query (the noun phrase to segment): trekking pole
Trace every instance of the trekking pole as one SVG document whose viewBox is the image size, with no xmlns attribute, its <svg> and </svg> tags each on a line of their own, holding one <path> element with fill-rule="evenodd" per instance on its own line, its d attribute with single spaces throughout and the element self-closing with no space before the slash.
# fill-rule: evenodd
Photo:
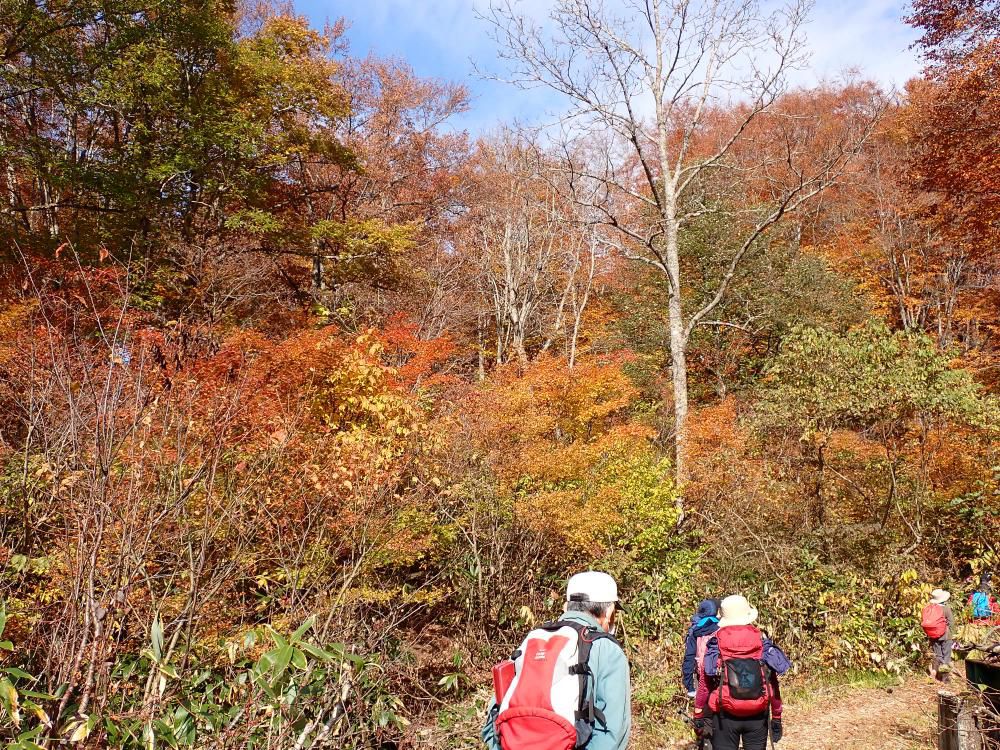
<svg viewBox="0 0 1000 750">
<path fill-rule="evenodd" d="M 700 750 L 712 750 L 711 738 L 708 736 L 702 736 L 698 733 L 698 729 L 693 718 L 687 714 L 686 709 L 678 709 L 677 713 L 685 723 L 689 725 L 695 732 L 698 743 L 697 745 Z"/>
</svg>

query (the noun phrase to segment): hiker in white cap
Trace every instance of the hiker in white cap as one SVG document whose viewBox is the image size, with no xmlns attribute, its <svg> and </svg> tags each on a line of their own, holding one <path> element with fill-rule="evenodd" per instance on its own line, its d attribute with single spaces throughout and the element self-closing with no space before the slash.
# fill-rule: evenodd
<svg viewBox="0 0 1000 750">
<path fill-rule="evenodd" d="M 759 613 L 741 594 L 723 598 L 719 611 L 718 631 L 708 643 L 695 700 L 695 727 L 700 737 L 711 737 L 713 750 L 765 750 L 769 734 L 774 743 L 781 741 L 783 732 L 782 707 L 778 677 L 792 667 L 787 657 L 753 625 Z"/>
<path fill-rule="evenodd" d="M 559 620 L 532 630 L 512 657 L 494 666 L 494 697 L 482 733 L 482 739 L 491 750 L 571 750 L 584 747 L 590 750 L 623 750 L 628 744 L 631 722 L 629 665 L 621 646 L 614 637 L 617 613 L 622 610 L 616 582 L 610 575 L 595 570 L 572 575 L 567 585 L 565 610 Z"/>
<path fill-rule="evenodd" d="M 947 682 L 951 671 L 952 636 L 954 620 L 951 608 L 947 603 L 950 598 L 950 593 L 942 589 L 938 588 L 931 591 L 930 600 L 921 612 L 921 626 L 929 640 L 932 653 L 932 663 L 930 669 L 930 675 L 939 681 Z"/>
</svg>

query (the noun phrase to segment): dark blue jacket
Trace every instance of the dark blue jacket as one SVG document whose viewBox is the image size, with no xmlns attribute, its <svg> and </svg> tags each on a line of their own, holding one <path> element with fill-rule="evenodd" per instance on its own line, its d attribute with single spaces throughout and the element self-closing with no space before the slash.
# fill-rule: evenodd
<svg viewBox="0 0 1000 750">
<path fill-rule="evenodd" d="M 698 608 L 684 643 L 684 664 L 681 670 L 681 675 L 684 681 L 684 689 L 691 693 L 699 686 L 696 681 L 698 638 L 704 635 L 710 635 L 719 629 L 719 619 L 716 615 L 714 602 L 704 601 Z M 711 603 L 711 607 L 705 606 Z"/>
</svg>

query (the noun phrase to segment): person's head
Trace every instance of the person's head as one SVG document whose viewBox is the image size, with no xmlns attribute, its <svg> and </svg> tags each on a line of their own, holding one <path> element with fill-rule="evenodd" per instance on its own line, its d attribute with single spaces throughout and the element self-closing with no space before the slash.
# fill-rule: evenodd
<svg viewBox="0 0 1000 750">
<path fill-rule="evenodd" d="M 602 629 L 611 633 L 614 626 L 617 612 L 621 607 L 619 600 L 617 585 L 614 579 L 606 573 L 595 571 L 586 571 L 572 576 L 567 585 L 565 612 L 583 612 L 594 618 Z"/>
<path fill-rule="evenodd" d="M 719 628 L 740 625 L 749 625 L 756 621 L 758 616 L 758 610 L 750 605 L 747 599 L 741 595 L 732 595 L 723 599 L 719 610 Z"/>
<path fill-rule="evenodd" d="M 945 604 L 950 598 L 950 593 L 942 589 L 935 589 L 931 592 L 930 601 L 935 604 Z"/>
<path fill-rule="evenodd" d="M 708 618 L 715 618 L 718 616 L 719 600 L 713 599 L 706 599 L 701 601 L 692 619 L 696 623 L 700 622 Z"/>
<path fill-rule="evenodd" d="M 991 588 L 992 578 L 992 572 L 987 570 L 982 573 L 980 577 L 980 581 L 979 590 L 985 593 L 989 592 Z"/>
</svg>

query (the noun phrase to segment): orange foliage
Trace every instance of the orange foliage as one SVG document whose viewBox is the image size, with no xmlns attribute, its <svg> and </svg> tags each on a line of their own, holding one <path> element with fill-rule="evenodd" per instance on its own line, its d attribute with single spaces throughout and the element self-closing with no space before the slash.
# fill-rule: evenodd
<svg viewBox="0 0 1000 750">
<path fill-rule="evenodd" d="M 924 207 L 925 218 L 965 252 L 974 255 L 991 254 L 1000 239 L 1000 109 L 1000 12 L 995 3 L 969 3 L 958 0 L 917 0 L 910 22 L 925 32 L 919 43 L 930 63 L 928 80 L 911 85 L 909 92 L 911 103 L 907 113 L 907 132 L 913 147 L 913 177 L 917 187 L 933 196 L 933 203 Z"/>
<path fill-rule="evenodd" d="M 541 534 L 552 537 L 557 549 L 588 550 L 595 555 L 622 521 L 622 489 L 615 483 L 627 462 L 653 456 L 651 442 L 655 432 L 634 415 L 638 392 L 622 370 L 622 358 L 606 360 L 585 359 L 570 370 L 562 358 L 546 355 L 534 360 L 520 376 L 515 365 L 502 369 L 464 406 L 473 438 L 507 497 L 513 498 L 521 522 Z"/>
<path fill-rule="evenodd" d="M 719 402 L 694 409 L 690 416 L 690 443 L 692 474 L 688 494 L 696 504 L 723 503 L 727 505 L 751 502 L 755 494 L 766 487 L 764 463 L 750 451 L 751 435 L 740 423 L 739 404 L 734 397 L 729 396 Z"/>
<path fill-rule="evenodd" d="M 561 358 L 545 355 L 533 362 L 521 377 L 512 367 L 503 368 L 471 404 L 474 428 L 494 470 L 509 486 L 527 476 L 540 483 L 556 483 L 570 481 L 586 473 L 610 446 L 621 441 L 638 440 L 653 436 L 649 428 L 630 420 L 630 410 L 638 393 L 617 362 L 585 361 L 570 370 Z"/>
</svg>

